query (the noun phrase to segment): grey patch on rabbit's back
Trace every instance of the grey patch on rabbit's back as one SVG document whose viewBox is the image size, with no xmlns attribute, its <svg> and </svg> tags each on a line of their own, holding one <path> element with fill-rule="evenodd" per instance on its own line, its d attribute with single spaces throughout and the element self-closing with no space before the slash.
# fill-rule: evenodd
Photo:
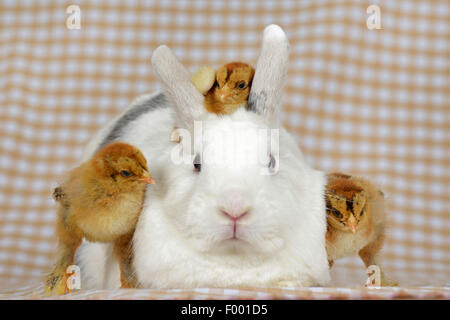
<svg viewBox="0 0 450 320">
<path fill-rule="evenodd" d="M 248 101 L 248 105 L 247 110 L 258 114 L 264 114 L 266 107 L 267 95 L 265 91 L 264 90 L 259 93 L 251 92 Z"/>
<path fill-rule="evenodd" d="M 97 151 L 101 149 L 108 144 L 113 141 L 119 138 L 122 134 L 126 126 L 138 118 L 142 115 L 157 109 L 165 108 L 169 106 L 168 100 L 163 93 L 161 93 L 154 96 L 150 99 L 138 104 L 132 108 L 121 117 L 115 124 L 111 130 L 108 134 L 104 139 L 97 149 Z"/>
</svg>

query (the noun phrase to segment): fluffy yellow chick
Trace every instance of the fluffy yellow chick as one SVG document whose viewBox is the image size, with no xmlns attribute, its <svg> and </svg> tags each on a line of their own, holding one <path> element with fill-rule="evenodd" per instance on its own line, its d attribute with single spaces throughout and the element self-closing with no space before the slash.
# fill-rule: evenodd
<svg viewBox="0 0 450 320">
<path fill-rule="evenodd" d="M 327 228 L 326 241 L 326 246 L 330 268 L 333 264 L 333 261 L 342 257 L 358 253 L 366 267 L 373 265 L 378 265 L 377 256 L 379 252 L 382 248 L 385 237 L 385 219 L 384 194 L 371 183 L 363 178 L 337 173 L 332 173 L 328 175 L 328 182 L 326 189 Z M 381 270 L 381 286 L 387 286 L 396 285 L 395 283 L 387 279 Z"/>
<path fill-rule="evenodd" d="M 57 230 L 59 241 L 56 266 L 46 281 L 46 292 L 50 294 L 63 294 L 67 291 L 66 284 L 67 277 L 66 268 L 73 263 L 75 251 L 81 243 L 83 237 L 90 241 L 97 242 L 114 242 L 114 250 L 118 257 L 120 264 L 122 287 L 133 287 L 134 283 L 131 267 L 131 251 L 130 244 L 139 215 L 141 211 L 147 184 L 153 184 L 154 182 L 148 170 L 146 159 L 138 149 L 128 144 L 120 142 L 115 142 L 103 148 L 90 160 L 68 173 L 66 178 L 62 185 L 54 190 L 54 198 L 60 205 L 58 213 Z"/>
</svg>

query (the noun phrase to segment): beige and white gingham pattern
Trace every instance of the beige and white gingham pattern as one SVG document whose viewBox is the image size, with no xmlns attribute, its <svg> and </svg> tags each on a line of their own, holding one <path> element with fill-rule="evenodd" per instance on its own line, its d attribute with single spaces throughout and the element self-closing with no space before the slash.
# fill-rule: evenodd
<svg viewBox="0 0 450 320">
<path fill-rule="evenodd" d="M 129 289 L 107 290 L 85 290 L 77 291 L 61 296 L 46 296 L 42 285 L 38 286 L 27 286 L 17 290 L 4 293 L 0 293 L 0 299 L 58 299 L 62 300 L 71 299 L 88 299 L 92 300 L 105 299 L 116 299 L 120 300 L 129 299 L 156 299 L 165 300 L 169 299 L 196 300 L 206 299 L 249 300 L 290 299 L 409 299 L 450 299 L 450 288 L 446 287 L 402 287 L 380 288 L 351 287 L 327 288 L 316 287 L 312 288 L 244 288 L 239 289 L 231 288 L 211 288 L 177 289 L 160 290 L 154 289 Z"/>
<path fill-rule="evenodd" d="M 241 0 L 185 1 L 49 1 L 28 1 L 2 0 L 0 4 L 0 280 L 0 291 L 7 291 L 18 284 L 35 285 L 51 265 L 55 247 L 55 206 L 50 196 L 59 176 L 77 162 L 89 138 L 112 117 L 120 112 L 137 96 L 160 88 L 150 68 L 150 54 L 159 44 L 167 44 L 191 71 L 202 65 L 217 65 L 236 60 L 255 64 L 261 42 L 262 31 L 267 24 L 276 23 L 285 29 L 291 44 L 290 66 L 282 120 L 293 134 L 311 165 L 325 171 L 337 170 L 362 175 L 381 185 L 388 199 L 390 229 L 384 251 L 384 264 L 390 276 L 407 285 L 448 285 L 450 281 L 450 133 L 449 73 L 450 5 L 447 1 L 335 1 L 327 0 L 271 1 Z M 332 271 L 334 284 L 342 286 L 362 285 L 365 281 L 363 265 L 357 257 L 337 261 Z M 332 297 L 334 291 L 338 298 L 342 291 L 324 288 L 293 290 L 292 297 Z M 67 8 L 71 3 L 81 7 L 81 30 L 66 29 Z M 368 30 L 366 9 L 372 3 L 381 7 L 381 30 Z M 187 296 L 177 291 L 133 291 L 121 294 L 148 298 Z M 214 294 L 204 296 L 201 290 L 189 291 L 190 297 L 229 297 L 225 290 L 211 289 Z M 427 291 L 402 288 L 387 292 L 385 297 L 401 292 L 410 292 L 413 297 L 422 297 Z M 350 297 L 366 295 L 363 289 L 347 289 Z M 245 291 L 244 296 L 258 298 L 261 289 Z M 114 297 L 114 293 L 100 292 L 99 297 Z"/>
</svg>

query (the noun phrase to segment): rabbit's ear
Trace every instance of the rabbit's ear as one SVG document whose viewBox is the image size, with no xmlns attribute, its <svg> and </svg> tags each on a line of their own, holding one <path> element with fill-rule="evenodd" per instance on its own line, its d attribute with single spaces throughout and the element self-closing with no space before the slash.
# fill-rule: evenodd
<svg viewBox="0 0 450 320">
<path fill-rule="evenodd" d="M 289 43 L 283 30 L 277 25 L 272 24 L 266 27 L 264 31 L 263 40 L 260 56 L 259 56 L 249 98 L 248 110 L 263 115 L 273 123 L 277 125 L 279 120 L 279 114 L 284 87 L 287 74 L 289 49 Z"/>
<path fill-rule="evenodd" d="M 194 124 L 194 120 L 197 119 L 206 112 L 204 105 L 204 97 L 195 87 L 191 81 L 189 73 L 179 61 L 168 47 L 164 45 L 161 45 L 152 53 L 152 65 L 156 74 L 161 81 L 165 91 L 173 102 L 179 119 L 190 129 L 192 129 Z"/>
</svg>

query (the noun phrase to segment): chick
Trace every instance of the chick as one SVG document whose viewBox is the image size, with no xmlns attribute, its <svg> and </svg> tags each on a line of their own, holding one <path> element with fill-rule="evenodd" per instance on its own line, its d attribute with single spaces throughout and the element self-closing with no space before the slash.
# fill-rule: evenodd
<svg viewBox="0 0 450 320">
<path fill-rule="evenodd" d="M 198 69 L 191 77 L 192 82 L 199 92 L 205 95 L 205 107 L 208 112 L 219 114 L 231 114 L 240 107 L 247 107 L 251 84 L 254 74 L 254 69 L 247 64 L 239 62 L 233 62 L 223 66 L 216 72 L 211 66 L 205 66 Z M 182 140 L 176 127 L 174 127 L 170 137 L 170 141 L 178 143 Z"/>
<path fill-rule="evenodd" d="M 247 107 L 248 98 L 250 91 L 251 84 L 254 74 L 254 69 L 247 64 L 239 62 L 233 62 L 223 66 L 214 74 L 214 69 L 207 67 L 201 68 L 190 78 L 199 91 L 205 95 L 205 107 L 210 112 L 218 114 L 230 114 L 240 107 Z"/>
<path fill-rule="evenodd" d="M 216 80 L 216 72 L 214 68 L 210 66 L 203 66 L 198 69 L 190 78 L 192 82 L 196 88 L 201 94 L 206 95 L 209 90 L 211 89 L 214 84 Z"/>
<path fill-rule="evenodd" d="M 83 237 L 90 241 L 97 242 L 114 242 L 114 249 L 120 264 L 122 287 L 135 287 L 131 269 L 131 251 L 130 244 L 143 202 L 147 184 L 154 184 L 153 178 L 148 171 L 146 159 L 138 149 L 128 144 L 120 142 L 113 142 L 102 149 L 88 161 L 68 173 L 66 178 L 60 187 L 55 188 L 53 195 L 54 199 L 60 204 L 57 222 L 57 232 L 59 240 L 56 265 L 53 271 L 46 280 L 46 293 L 62 294 L 66 293 L 67 267 L 73 263 L 75 251 L 81 243 Z"/>
<path fill-rule="evenodd" d="M 332 267 L 334 260 L 357 252 L 367 268 L 371 265 L 378 265 L 377 260 L 377 255 L 382 248 L 385 237 L 385 221 L 384 194 L 368 181 L 362 178 L 338 173 L 332 173 L 328 175 L 328 182 L 325 193 L 326 199 L 327 223 L 326 246 L 330 267 Z M 386 286 L 397 285 L 387 278 L 381 270 L 381 285 Z"/>
</svg>

